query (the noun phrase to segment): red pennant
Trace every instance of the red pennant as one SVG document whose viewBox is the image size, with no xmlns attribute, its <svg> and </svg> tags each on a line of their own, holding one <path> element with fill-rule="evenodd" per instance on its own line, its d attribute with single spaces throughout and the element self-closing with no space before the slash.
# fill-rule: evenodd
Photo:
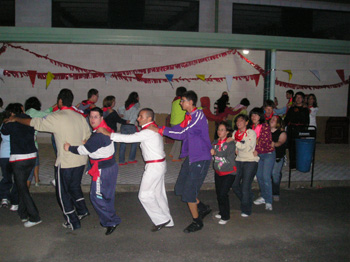
<svg viewBox="0 0 350 262">
<path fill-rule="evenodd" d="M 343 82 L 345 82 L 345 79 L 344 70 L 342 69 L 338 70 L 336 70 L 336 71 L 338 75 L 342 81 Z"/>
<path fill-rule="evenodd" d="M 254 74 L 253 76 L 252 74 L 252 79 L 254 79 L 257 87 L 259 82 L 260 76 L 260 74 Z"/>
<path fill-rule="evenodd" d="M 32 86 L 34 89 L 35 80 L 37 73 L 37 71 L 30 70 L 26 71 L 28 72 L 30 78 L 31 84 L 32 82 Z"/>
<path fill-rule="evenodd" d="M 142 79 L 143 74 L 135 74 L 136 77 L 138 81 L 141 81 Z"/>
</svg>

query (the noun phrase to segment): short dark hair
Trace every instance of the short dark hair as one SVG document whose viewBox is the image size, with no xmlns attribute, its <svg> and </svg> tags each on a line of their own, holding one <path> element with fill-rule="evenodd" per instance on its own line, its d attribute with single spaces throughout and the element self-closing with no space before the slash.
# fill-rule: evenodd
<svg viewBox="0 0 350 262">
<path fill-rule="evenodd" d="M 288 90 L 285 92 L 292 95 L 293 98 L 294 94 L 294 91 L 292 90 Z"/>
<path fill-rule="evenodd" d="M 251 116 L 254 114 L 258 115 L 260 117 L 259 122 L 259 124 L 265 123 L 265 121 L 264 110 L 262 108 L 256 107 L 254 108 L 250 111 L 249 116 L 250 122 L 251 120 Z"/>
<path fill-rule="evenodd" d="M 103 110 L 102 109 L 98 107 L 95 107 L 91 109 L 89 113 L 90 115 L 91 113 L 92 112 L 99 112 L 100 116 L 103 117 Z"/>
<path fill-rule="evenodd" d="M 153 110 L 150 108 L 144 108 L 140 110 L 140 112 L 143 111 L 145 111 L 148 117 L 151 117 L 152 121 L 154 121 L 154 115 L 155 115 Z"/>
<path fill-rule="evenodd" d="M 23 109 L 22 111 L 23 105 L 19 103 L 11 103 L 6 107 L 5 111 L 9 112 L 10 113 L 9 115 L 11 115 L 11 113 L 16 114 L 14 115 L 18 115 L 22 113 L 23 113 Z"/>
<path fill-rule="evenodd" d="M 93 95 L 97 95 L 99 93 L 97 89 L 92 88 L 92 89 L 89 90 L 87 95 L 88 97 L 89 100 Z"/>
<path fill-rule="evenodd" d="M 176 96 L 178 96 L 182 97 L 182 96 L 187 90 L 185 87 L 181 86 L 182 87 L 178 87 L 176 90 Z"/>
<path fill-rule="evenodd" d="M 273 101 L 269 99 L 265 101 L 264 104 L 264 109 L 266 107 L 270 107 L 275 108 L 275 104 L 274 101 Z"/>
<path fill-rule="evenodd" d="M 240 118 L 243 118 L 245 122 L 249 121 L 249 119 L 248 115 L 244 114 L 240 114 L 235 118 L 234 122 L 234 126 L 235 130 L 237 127 L 236 122 L 237 124 L 237 120 Z"/>
<path fill-rule="evenodd" d="M 294 97 L 296 97 L 298 95 L 302 96 L 303 100 L 305 98 L 305 94 L 302 92 L 300 91 L 296 93 Z"/>
<path fill-rule="evenodd" d="M 26 111 L 32 108 L 37 110 L 40 111 L 41 109 L 41 103 L 37 97 L 32 97 L 28 98 L 25 102 L 24 107 L 25 111 Z"/>
<path fill-rule="evenodd" d="M 250 104 L 249 100 L 247 98 L 243 98 L 240 102 L 241 105 L 248 107 Z"/>
<path fill-rule="evenodd" d="M 61 98 L 63 106 L 67 106 L 68 107 L 72 106 L 73 101 L 74 97 L 74 96 L 71 90 L 66 88 L 63 88 L 59 93 L 57 99 L 57 104 Z"/>
<path fill-rule="evenodd" d="M 223 121 L 219 123 L 218 126 L 219 127 L 221 125 L 225 126 L 226 131 L 228 131 L 227 137 L 232 137 L 233 129 L 232 131 L 232 126 L 227 123 L 228 122 Z"/>
<path fill-rule="evenodd" d="M 188 100 L 190 101 L 190 99 L 193 103 L 193 106 L 197 106 L 196 105 L 198 99 L 197 94 L 193 91 L 191 90 L 186 92 L 181 96 L 184 97 Z"/>
</svg>

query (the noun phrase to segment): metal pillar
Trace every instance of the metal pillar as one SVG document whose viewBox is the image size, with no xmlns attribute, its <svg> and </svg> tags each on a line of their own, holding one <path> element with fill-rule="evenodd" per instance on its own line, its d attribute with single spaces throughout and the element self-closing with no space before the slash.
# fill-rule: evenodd
<svg viewBox="0 0 350 262">
<path fill-rule="evenodd" d="M 272 50 L 266 50 L 265 53 L 265 70 L 267 74 L 265 77 L 264 86 L 264 95 L 263 100 L 264 102 L 269 99 L 274 100 L 275 94 L 275 83 L 276 75 L 275 77 L 276 61 L 276 50 L 274 49 Z"/>
</svg>

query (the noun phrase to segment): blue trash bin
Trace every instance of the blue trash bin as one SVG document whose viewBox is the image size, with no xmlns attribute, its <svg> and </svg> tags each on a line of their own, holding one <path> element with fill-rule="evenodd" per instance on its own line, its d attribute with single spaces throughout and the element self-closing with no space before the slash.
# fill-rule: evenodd
<svg viewBox="0 0 350 262">
<path fill-rule="evenodd" d="M 315 146 L 315 139 L 295 139 L 296 147 L 296 169 L 301 172 L 309 172 L 310 170 L 311 165 Z"/>
</svg>

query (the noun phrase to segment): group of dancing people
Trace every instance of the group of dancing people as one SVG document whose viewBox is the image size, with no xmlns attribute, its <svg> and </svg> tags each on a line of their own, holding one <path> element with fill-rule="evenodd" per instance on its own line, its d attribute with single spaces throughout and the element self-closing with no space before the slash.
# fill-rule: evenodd
<svg viewBox="0 0 350 262">
<path fill-rule="evenodd" d="M 154 122 L 155 114 L 151 108 L 140 109 L 138 94 L 132 91 L 124 105 L 115 112 L 115 97 L 107 96 L 103 102 L 103 109 L 95 106 L 99 96 L 97 89 L 88 90 L 88 99 L 73 107 L 74 94 L 68 89 L 62 89 L 58 95 L 56 104 L 47 111 L 41 111 L 41 103 L 36 97 L 26 100 L 25 107 L 18 103 L 9 104 L 5 110 L 4 123 L 1 128 L 2 139 L 0 161 L 3 178 L 0 182 L 0 195 L 2 207 L 6 207 L 11 202 L 11 211 L 17 211 L 25 227 L 32 227 L 42 222 L 39 212 L 29 192 L 30 176 L 35 176 L 35 169 L 39 166 L 38 149 L 34 137 L 36 131 L 52 133 L 53 142 L 57 157 L 55 164 L 55 177 L 54 181 L 58 203 L 63 213 L 64 220 L 63 227 L 75 230 L 81 228 L 81 220 L 90 215 L 81 188 L 81 182 L 88 156 L 89 162 L 87 169 L 92 178 L 90 194 L 90 200 L 99 217 L 101 225 L 106 228 L 106 235 L 112 234 L 121 222 L 121 218 L 116 214 L 114 202 L 118 170 L 118 165 L 115 160 L 117 143 L 120 143 L 119 158 L 119 165 L 135 164 L 136 150 L 139 142 L 145 166 L 138 197 L 153 224 L 151 231 L 156 232 L 164 228 L 174 228 L 174 222 L 169 209 L 165 188 L 166 158 L 162 135 L 181 142 L 175 142 L 171 153 L 174 161 L 183 161 L 175 187 L 175 194 L 181 196 L 181 200 L 187 204 L 192 218 L 191 222 L 184 230 L 185 234 L 203 229 L 203 219 L 212 211 L 210 207 L 199 200 L 198 195 L 207 174 L 212 158 L 215 172 L 215 182 L 219 211 L 215 216 L 219 220 L 219 224 L 225 225 L 230 219 L 229 191 L 231 187 L 241 202 L 241 215 L 246 218 L 252 214 L 252 204 L 265 204 L 266 210 L 272 210 L 272 199 L 278 200 L 282 168 L 285 156 L 287 135 L 284 131 L 282 117 L 277 115 L 274 102 L 267 100 L 263 108 L 255 108 L 247 115 L 248 99 L 243 99 L 240 105 L 230 109 L 235 117 L 231 124 L 226 113 L 217 112 L 217 138 L 211 144 L 208 125 L 211 115 L 206 114 L 209 109 L 197 107 L 198 98 L 196 93 L 179 87 L 172 105 L 171 126 L 159 126 Z M 309 110 L 299 103 L 300 97 L 304 100 L 304 93 L 298 92 L 295 96 L 292 104 L 287 104 L 284 121 L 289 119 L 288 125 L 299 124 L 292 121 L 303 119 L 305 125 L 309 125 Z M 260 196 L 254 202 L 251 186 L 255 175 L 257 177 L 260 189 Z M 125 147 L 128 142 L 131 146 L 129 161 L 125 162 Z M 122 124 L 121 133 L 117 133 L 117 123 Z M 15 178 L 12 184 L 12 172 Z"/>
</svg>

